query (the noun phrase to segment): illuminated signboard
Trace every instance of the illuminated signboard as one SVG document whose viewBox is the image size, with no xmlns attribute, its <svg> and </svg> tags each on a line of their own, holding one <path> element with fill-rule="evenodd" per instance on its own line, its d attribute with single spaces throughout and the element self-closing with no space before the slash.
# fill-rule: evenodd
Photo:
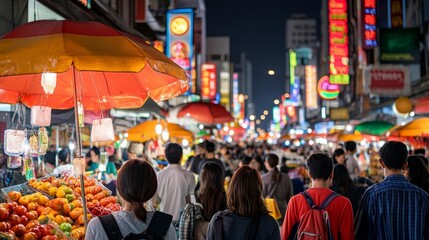
<svg viewBox="0 0 429 240">
<path fill-rule="evenodd" d="M 239 118 L 241 106 L 238 99 L 238 79 L 238 73 L 233 73 L 233 86 L 232 90 L 233 94 L 233 115 L 235 118 Z"/>
<path fill-rule="evenodd" d="M 312 65 L 308 65 L 306 66 L 305 67 L 305 104 L 306 108 L 310 108 L 313 109 L 318 108 L 317 89 L 317 73 L 316 66 Z"/>
<path fill-rule="evenodd" d="M 193 88 L 191 70 L 192 70 L 193 48 L 193 33 L 194 29 L 193 14 L 194 16 L 193 9 L 175 9 L 167 12 L 166 33 L 166 55 L 171 59 L 177 64 L 184 69 L 190 81 L 190 92 Z"/>
<path fill-rule="evenodd" d="M 366 48 L 372 48 L 377 47 L 377 32 L 376 17 L 377 19 L 376 10 L 376 0 L 364 0 L 363 3 L 363 39 L 363 46 Z"/>
<path fill-rule="evenodd" d="M 290 74 L 290 83 L 292 86 L 295 82 L 295 68 L 297 65 L 297 58 L 296 60 L 297 55 L 294 51 L 290 50 L 289 55 Z"/>
<path fill-rule="evenodd" d="M 330 83 L 335 84 L 349 84 L 350 80 L 349 71 L 349 62 L 348 33 L 347 18 L 348 20 L 347 11 L 347 0 L 329 0 L 329 12 L 328 16 L 329 24 L 329 59 L 330 57 L 329 74 L 330 74 L 329 79 Z"/>
<path fill-rule="evenodd" d="M 220 101 L 220 102 L 229 112 L 230 108 L 230 73 L 225 71 L 221 71 L 220 74 L 220 87 L 219 91 L 221 96 Z"/>
<path fill-rule="evenodd" d="M 215 98 L 216 94 L 216 65 L 211 63 L 205 63 L 207 64 L 202 64 L 201 69 L 201 95 L 202 99 L 208 100 L 212 100 Z"/>
<path fill-rule="evenodd" d="M 278 106 L 274 106 L 272 109 L 273 117 L 273 122 L 275 123 L 279 123 L 281 118 L 280 110 Z"/>
<path fill-rule="evenodd" d="M 337 98 L 339 94 L 340 90 L 340 86 L 336 84 L 331 84 L 328 77 L 326 75 L 319 80 L 317 87 L 317 90 L 320 97 L 325 100 L 332 100 Z"/>
<path fill-rule="evenodd" d="M 390 19 L 389 25 L 394 28 L 403 28 L 404 26 L 403 0 L 390 0 Z"/>
</svg>

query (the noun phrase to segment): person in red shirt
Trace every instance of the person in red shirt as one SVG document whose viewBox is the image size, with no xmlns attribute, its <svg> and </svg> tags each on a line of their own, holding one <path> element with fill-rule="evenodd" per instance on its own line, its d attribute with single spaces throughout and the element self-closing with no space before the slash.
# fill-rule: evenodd
<svg viewBox="0 0 429 240">
<path fill-rule="evenodd" d="M 328 155 L 320 153 L 310 155 L 307 161 L 307 165 L 309 170 L 309 175 L 312 181 L 312 185 L 308 192 L 316 205 L 320 206 L 322 203 L 333 191 L 329 189 L 332 181 L 333 173 L 333 160 Z M 329 215 L 331 229 L 334 240 L 340 239 L 343 240 L 347 240 L 354 239 L 354 233 L 353 212 L 351 203 L 345 196 L 336 196 L 331 202 L 326 209 Z M 294 239 L 296 231 L 296 228 L 302 215 L 310 210 L 310 206 L 305 198 L 301 193 L 291 198 L 287 208 L 281 234 L 283 240 Z"/>
</svg>

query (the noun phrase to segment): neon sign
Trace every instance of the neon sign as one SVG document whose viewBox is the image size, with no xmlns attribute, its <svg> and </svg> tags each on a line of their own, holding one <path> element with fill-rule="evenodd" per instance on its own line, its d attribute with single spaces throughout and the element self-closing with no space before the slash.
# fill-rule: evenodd
<svg viewBox="0 0 429 240">
<path fill-rule="evenodd" d="M 377 47 L 377 29 L 376 20 L 377 16 L 376 15 L 376 0 L 364 0 L 363 3 L 363 46 L 366 48 L 372 48 Z"/>
<path fill-rule="evenodd" d="M 204 100 L 205 99 L 211 100 L 215 98 L 216 94 L 216 64 L 207 63 L 206 64 L 202 64 L 201 79 L 201 96 Z"/>
<path fill-rule="evenodd" d="M 320 97 L 325 100 L 331 100 L 335 99 L 339 96 L 340 90 L 340 85 L 335 84 L 331 84 L 328 77 L 326 75 L 319 80 L 317 87 L 317 91 Z"/>
<path fill-rule="evenodd" d="M 347 0 L 329 0 L 329 12 L 328 16 L 329 24 L 329 58 L 330 56 L 329 73 L 330 73 L 329 80 L 331 84 L 349 84 L 350 80 L 349 71 L 348 35 L 347 18 Z"/>
</svg>

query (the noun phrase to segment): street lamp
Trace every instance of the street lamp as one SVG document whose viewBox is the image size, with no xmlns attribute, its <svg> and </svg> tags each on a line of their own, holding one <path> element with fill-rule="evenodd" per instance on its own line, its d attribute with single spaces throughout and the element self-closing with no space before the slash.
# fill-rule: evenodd
<svg viewBox="0 0 429 240">
<path fill-rule="evenodd" d="M 275 71 L 271 69 L 269 71 L 268 69 L 268 74 L 271 75 L 275 75 Z"/>
</svg>

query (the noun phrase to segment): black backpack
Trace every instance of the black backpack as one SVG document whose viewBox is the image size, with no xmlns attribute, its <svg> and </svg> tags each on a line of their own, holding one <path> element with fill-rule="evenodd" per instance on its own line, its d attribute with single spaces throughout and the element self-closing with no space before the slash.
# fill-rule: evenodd
<svg viewBox="0 0 429 240">
<path fill-rule="evenodd" d="M 115 219 L 112 214 L 101 216 L 99 216 L 99 219 L 109 240 L 138 240 L 142 239 L 149 240 L 160 240 L 164 239 L 164 238 L 167 233 L 169 228 L 172 221 L 172 216 L 168 214 L 156 211 L 155 212 L 147 229 L 143 232 L 139 234 L 131 233 L 124 237 L 122 235 L 118 225 Z"/>
</svg>

